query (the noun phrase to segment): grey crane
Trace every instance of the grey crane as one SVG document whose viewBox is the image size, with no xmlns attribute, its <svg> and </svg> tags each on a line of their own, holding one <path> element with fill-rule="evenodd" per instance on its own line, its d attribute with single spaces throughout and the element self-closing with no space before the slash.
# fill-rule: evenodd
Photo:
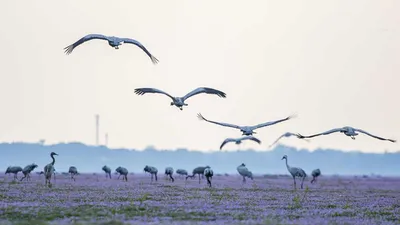
<svg viewBox="0 0 400 225">
<path fill-rule="evenodd" d="M 188 174 L 188 172 L 184 169 L 177 169 L 176 173 L 180 175 L 181 176 L 187 176 Z"/>
<path fill-rule="evenodd" d="M 153 181 L 153 176 L 155 177 L 155 181 L 159 180 L 158 179 L 157 177 L 158 169 L 155 167 L 146 165 L 144 168 L 144 172 L 146 173 L 147 172 L 151 174 L 151 181 Z"/>
<path fill-rule="evenodd" d="M 301 187 L 302 190 L 303 188 L 303 183 L 307 175 L 303 169 L 296 167 L 290 167 L 288 164 L 288 159 L 287 155 L 284 155 L 282 159 L 282 160 L 285 159 L 286 161 L 286 166 L 289 172 L 292 176 L 294 181 L 294 187 L 296 190 L 296 177 L 302 178 Z"/>
<path fill-rule="evenodd" d="M 111 168 L 105 165 L 102 167 L 102 170 L 106 173 L 106 177 L 109 177 L 111 180 Z"/>
<path fill-rule="evenodd" d="M 159 60 L 155 57 L 145 48 L 143 44 L 142 45 L 139 41 L 129 38 L 123 38 L 112 36 L 107 36 L 99 34 L 88 34 L 80 39 L 74 43 L 64 48 L 66 54 L 68 55 L 78 46 L 90 40 L 97 39 L 104 40 L 108 41 L 108 44 L 112 47 L 119 50 L 119 46 L 123 44 L 124 43 L 133 44 L 137 46 L 143 50 L 150 58 L 153 63 L 153 64 L 157 64 Z"/>
<path fill-rule="evenodd" d="M 245 177 L 247 177 L 251 179 L 252 180 L 253 180 L 253 176 L 251 170 L 250 172 L 244 163 L 243 163 L 237 167 L 237 170 L 239 174 L 243 177 L 243 181 L 242 182 L 243 184 L 247 182 L 246 181 Z"/>
<path fill-rule="evenodd" d="M 56 153 L 51 151 L 50 156 L 52 158 L 52 162 L 48 164 L 44 167 L 45 183 L 45 185 L 51 185 L 51 177 L 55 172 L 54 163 L 55 165 L 55 160 L 54 155 L 59 155 Z M 54 178 L 55 180 L 55 177 Z"/>
<path fill-rule="evenodd" d="M 230 142 L 234 142 L 238 145 L 242 143 L 242 141 L 246 140 L 250 140 L 258 143 L 259 145 L 261 142 L 261 141 L 253 136 L 243 136 L 239 138 L 229 138 L 225 139 L 221 145 L 220 146 L 220 150 L 222 150 L 223 146 Z"/>
<path fill-rule="evenodd" d="M 34 169 L 38 167 L 39 166 L 34 163 L 33 163 L 29 165 L 28 165 L 25 167 L 24 168 L 22 171 L 22 172 L 24 176 L 25 177 L 23 177 L 19 180 L 21 181 L 26 178 L 27 181 L 31 180 L 30 179 L 30 174 Z"/>
<path fill-rule="evenodd" d="M 213 176 L 213 170 L 210 168 L 206 168 L 204 171 L 204 176 L 206 177 L 209 187 L 210 187 L 212 186 L 211 181 L 211 180 Z"/>
<path fill-rule="evenodd" d="M 313 178 L 311 181 L 311 183 L 313 183 L 317 181 L 316 178 L 321 175 L 321 173 L 320 169 L 317 169 L 313 170 L 311 174 Z"/>
<path fill-rule="evenodd" d="M 5 174 L 12 173 L 14 174 L 14 180 L 18 179 L 17 174 L 23 170 L 20 166 L 9 166 L 6 171 Z"/>
<path fill-rule="evenodd" d="M 289 132 L 287 132 L 283 134 L 278 138 L 270 145 L 269 144 L 269 148 L 276 144 L 281 138 L 285 137 L 289 138 L 287 137 L 295 136 L 299 138 L 301 137 L 301 135 Z M 309 142 L 309 140 L 303 139 L 302 140 Z"/>
<path fill-rule="evenodd" d="M 75 181 L 75 177 L 74 176 L 78 174 L 78 171 L 76 167 L 74 166 L 70 166 L 69 169 L 68 173 L 71 175 L 71 179 Z"/>
<path fill-rule="evenodd" d="M 169 176 L 169 178 L 170 178 L 172 182 L 174 182 L 174 178 L 172 176 L 174 172 L 174 169 L 171 167 L 167 167 L 165 170 L 165 175 Z"/>
<path fill-rule="evenodd" d="M 204 117 L 203 117 L 201 113 L 198 113 L 197 117 L 201 120 L 208 121 L 206 122 L 212 123 L 223 126 L 228 127 L 239 129 L 242 133 L 242 135 L 246 135 L 247 136 L 252 135 L 257 133 L 253 130 L 258 129 L 264 127 L 273 125 L 290 119 L 296 117 L 296 115 L 292 115 L 283 119 L 278 120 L 269 122 L 267 122 L 252 126 L 241 126 L 225 123 L 212 121 L 207 119 Z"/>
<path fill-rule="evenodd" d="M 128 170 L 126 168 L 122 167 L 117 167 L 116 169 L 116 173 L 117 171 L 120 175 L 118 176 L 118 180 L 121 175 L 123 176 L 123 180 L 127 181 Z"/>
<path fill-rule="evenodd" d="M 201 180 L 201 175 L 205 175 L 204 174 L 205 169 L 210 168 L 210 166 L 207 166 L 203 167 L 196 167 L 194 170 L 193 168 L 192 175 L 188 175 L 186 178 L 186 181 L 188 177 L 192 178 L 195 177 L 196 174 L 200 175 L 199 176 L 199 185 Z"/>
<path fill-rule="evenodd" d="M 172 106 L 176 106 L 181 110 L 183 110 L 183 106 L 189 106 L 185 102 L 187 99 L 200 93 L 213 94 L 223 98 L 226 98 L 226 94 L 223 92 L 212 88 L 206 87 L 199 87 L 190 92 L 184 96 L 182 97 L 174 97 L 171 95 L 161 90 L 154 88 L 138 88 L 133 91 L 138 95 L 143 95 L 147 93 L 156 93 L 163 94 L 171 98 L 172 100 L 173 101 L 169 104 Z"/>
<path fill-rule="evenodd" d="M 351 137 L 354 141 L 356 136 L 360 133 L 362 133 L 377 139 L 384 141 L 396 142 L 396 140 L 383 138 L 375 135 L 373 135 L 361 129 L 353 128 L 354 127 L 344 126 L 346 127 L 332 129 L 325 132 L 320 133 L 312 135 L 306 136 L 299 134 L 299 138 L 310 138 L 322 135 L 326 135 L 331 134 L 337 132 L 343 133 L 347 136 Z"/>
</svg>

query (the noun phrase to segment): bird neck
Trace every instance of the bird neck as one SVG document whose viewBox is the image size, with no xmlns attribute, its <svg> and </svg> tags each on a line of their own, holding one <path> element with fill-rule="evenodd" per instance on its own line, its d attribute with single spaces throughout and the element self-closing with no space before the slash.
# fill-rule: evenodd
<svg viewBox="0 0 400 225">
<path fill-rule="evenodd" d="M 290 169 L 290 165 L 289 167 L 287 158 L 285 158 L 286 166 L 289 171 Z"/>
<path fill-rule="evenodd" d="M 55 163 L 55 159 L 53 155 L 51 155 L 52 160 L 51 165 L 54 165 Z"/>
</svg>

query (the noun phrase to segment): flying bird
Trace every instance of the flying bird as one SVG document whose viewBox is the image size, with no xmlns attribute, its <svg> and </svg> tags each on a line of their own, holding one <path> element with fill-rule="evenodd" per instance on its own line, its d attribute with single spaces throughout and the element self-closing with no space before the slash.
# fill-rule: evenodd
<svg viewBox="0 0 400 225">
<path fill-rule="evenodd" d="M 212 94 L 216 95 L 225 99 L 226 95 L 224 92 L 211 88 L 205 87 L 199 87 L 190 92 L 184 96 L 182 97 L 174 97 L 171 95 L 165 92 L 158 89 L 152 88 L 138 88 L 133 91 L 138 95 L 143 95 L 147 93 L 156 93 L 163 94 L 171 98 L 173 100 L 170 104 L 171 106 L 175 105 L 177 107 L 181 110 L 183 110 L 183 106 L 189 106 L 185 102 L 187 99 L 191 97 L 201 93 Z"/>
<path fill-rule="evenodd" d="M 123 38 L 112 36 L 107 36 L 99 34 L 88 34 L 80 39 L 74 43 L 64 48 L 65 52 L 67 55 L 71 54 L 74 49 L 75 48 L 85 42 L 89 41 L 93 39 L 99 39 L 108 41 L 108 44 L 112 47 L 119 50 L 119 46 L 123 44 L 124 43 L 133 44 L 137 46 L 143 50 L 150 58 L 152 60 L 153 64 L 157 64 L 159 60 L 150 53 L 139 41 L 129 38 Z"/>
<path fill-rule="evenodd" d="M 273 125 L 290 119 L 296 117 L 295 115 L 292 115 L 283 119 L 278 120 L 269 122 L 262 123 L 254 126 L 241 126 L 225 123 L 217 122 L 209 120 L 202 116 L 202 114 L 198 113 L 198 117 L 201 121 L 202 120 L 212 123 L 223 126 L 228 127 L 239 129 L 242 133 L 242 135 L 246 135 L 247 136 L 255 134 L 254 130 L 260 128 Z"/>
<path fill-rule="evenodd" d="M 298 136 L 296 137 L 300 138 L 300 135 L 298 134 L 293 133 L 289 132 L 286 132 L 277 139 L 270 145 L 269 144 L 269 148 L 276 144 L 281 138 L 285 137 Z M 308 142 L 310 140 L 302 139 L 303 140 Z"/>
<path fill-rule="evenodd" d="M 326 135 L 337 132 L 343 133 L 347 136 L 351 137 L 354 141 L 356 136 L 360 133 L 364 133 L 365 134 L 377 139 L 385 141 L 396 142 L 396 140 L 383 138 L 378 136 L 373 135 L 363 130 L 354 128 L 353 127 L 345 126 L 347 127 L 332 129 L 325 132 L 307 136 L 302 136 L 304 135 L 299 134 L 299 138 L 310 138 L 322 135 Z M 358 133 L 356 132 L 360 132 Z"/>
<path fill-rule="evenodd" d="M 224 140 L 220 147 L 220 151 L 223 147 L 223 146 L 230 142 L 234 142 L 238 145 L 242 143 L 242 141 L 247 140 L 251 140 L 258 143 L 259 145 L 261 142 L 261 141 L 253 136 L 243 136 L 245 137 L 238 138 L 234 139 L 236 138 L 228 138 Z"/>
</svg>

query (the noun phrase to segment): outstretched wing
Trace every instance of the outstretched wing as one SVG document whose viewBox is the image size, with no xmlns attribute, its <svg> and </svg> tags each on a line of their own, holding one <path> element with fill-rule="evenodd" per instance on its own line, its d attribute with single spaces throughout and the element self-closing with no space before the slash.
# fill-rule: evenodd
<svg viewBox="0 0 400 225">
<path fill-rule="evenodd" d="M 199 115 L 197 115 L 200 120 L 202 120 L 212 123 L 219 125 L 233 128 L 240 129 L 240 126 L 235 125 L 226 123 L 222 123 L 209 120 L 208 120 L 205 118 L 199 113 L 197 114 Z"/>
<path fill-rule="evenodd" d="M 85 42 L 93 39 L 97 39 L 108 40 L 108 37 L 100 34 L 88 34 L 80 39 L 74 43 L 64 48 L 65 52 L 67 55 L 71 53 L 74 49 L 75 48 L 81 44 Z"/>
<path fill-rule="evenodd" d="M 261 144 L 261 141 L 253 136 L 246 136 L 239 138 L 242 140 L 251 140 L 258 143 L 259 144 Z"/>
<path fill-rule="evenodd" d="M 224 140 L 220 147 L 220 150 L 222 150 L 223 146 L 228 143 L 230 142 L 234 142 L 237 140 L 232 138 L 228 138 Z"/>
<path fill-rule="evenodd" d="M 296 115 L 292 115 L 287 117 L 286 118 L 274 121 L 264 123 L 253 126 L 252 127 L 253 130 L 256 129 L 264 127 L 269 126 L 285 121 L 290 119 L 296 117 Z"/>
<path fill-rule="evenodd" d="M 137 46 L 143 50 L 150 58 L 152 60 L 153 64 L 156 64 L 160 61 L 150 53 L 139 41 L 133 39 L 127 38 L 121 38 L 121 39 L 124 43 L 128 43 L 133 44 Z"/>
<path fill-rule="evenodd" d="M 312 135 L 306 136 L 304 136 L 300 134 L 297 135 L 299 135 L 298 137 L 302 139 L 303 138 L 310 138 L 322 135 L 327 135 L 332 133 L 339 132 L 343 130 L 343 128 L 336 128 L 334 129 L 328 130 L 328 131 Z"/>
<path fill-rule="evenodd" d="M 279 137 L 270 145 L 268 146 L 271 147 L 277 143 L 281 138 L 286 137 L 297 136 L 299 139 L 301 136 L 302 135 L 289 132 L 287 132 L 283 134 Z M 302 140 L 309 142 L 309 140 L 303 139 Z"/>
<path fill-rule="evenodd" d="M 396 140 L 383 138 L 378 136 L 373 135 L 363 130 L 359 129 L 354 129 L 354 130 L 365 134 L 380 140 L 384 140 L 394 142 L 396 142 Z"/>
<path fill-rule="evenodd" d="M 138 88 L 133 91 L 138 95 L 143 95 L 147 93 L 156 93 L 163 94 L 169 97 L 173 100 L 174 100 L 174 97 L 173 97 L 169 94 L 165 92 L 158 89 L 152 88 Z"/>
<path fill-rule="evenodd" d="M 188 99 L 188 98 L 201 93 L 212 94 L 216 95 L 220 97 L 225 98 L 226 96 L 227 95 L 223 92 L 212 88 L 204 87 L 199 87 L 185 95 L 183 98 L 184 100 Z"/>
</svg>

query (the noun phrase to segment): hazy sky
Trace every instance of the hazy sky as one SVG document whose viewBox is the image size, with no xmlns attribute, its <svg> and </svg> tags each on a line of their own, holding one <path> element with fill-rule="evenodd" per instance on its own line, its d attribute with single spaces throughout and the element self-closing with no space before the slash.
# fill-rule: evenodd
<svg viewBox="0 0 400 225">
<path fill-rule="evenodd" d="M 0 59 L 0 100 L 2 105 L 0 141 L 37 141 L 44 138 L 48 143 L 74 141 L 95 144 L 95 113 L 100 114 L 100 140 L 104 144 L 104 133 L 109 132 L 109 147 L 145 148 L 150 145 L 163 149 L 185 148 L 208 151 L 217 149 L 226 137 L 241 137 L 240 131 L 211 124 L 198 120 L 196 115 L 199 111 L 208 119 L 242 125 L 252 125 L 281 118 L 297 113 L 297 118 L 270 127 L 259 129 L 256 135 L 264 143 L 244 143 L 239 149 L 253 148 L 261 151 L 285 131 L 298 132 L 306 135 L 348 125 L 363 129 L 377 135 L 400 140 L 400 107 L 398 98 L 400 82 L 400 2 L 395 0 L 373 1 L 360 0 L 304 1 L 227 1 L 133 1 L 57 1 L 44 0 L 40 1 L 4 1 L 0 10 L 0 24 L 2 29 Z M 355 142 L 341 133 L 312 139 L 310 143 L 294 138 L 280 141 L 291 146 L 313 149 L 318 147 L 373 152 L 400 150 L 399 143 L 386 142 L 360 135 Z M 94 40 L 77 47 L 70 56 L 65 55 L 63 49 L 88 33 L 96 33 L 134 38 L 143 43 L 161 62 L 154 66 L 144 52 L 132 45 L 124 45 L 118 50 L 111 48 L 105 41 Z M 189 99 L 183 111 L 171 106 L 167 96 L 152 94 L 137 96 L 133 90 L 139 87 L 155 87 L 179 97 L 200 86 L 216 88 L 228 94 L 226 99 L 210 95 L 198 95 Z M 226 145 L 227 150 L 238 149 L 233 143 Z"/>
</svg>

